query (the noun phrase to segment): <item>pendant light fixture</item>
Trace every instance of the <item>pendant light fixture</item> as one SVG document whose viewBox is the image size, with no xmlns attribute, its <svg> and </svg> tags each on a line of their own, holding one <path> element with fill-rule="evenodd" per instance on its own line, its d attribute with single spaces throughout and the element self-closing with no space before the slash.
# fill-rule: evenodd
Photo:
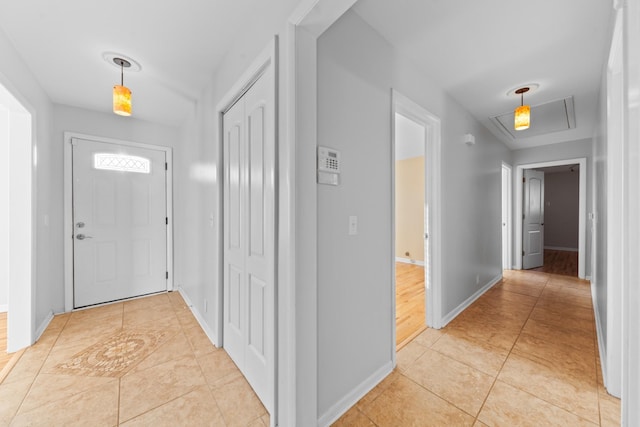
<svg viewBox="0 0 640 427">
<path fill-rule="evenodd" d="M 530 106 L 523 103 L 523 94 L 529 91 L 531 89 L 528 87 L 523 87 L 516 90 L 515 93 L 521 96 L 521 106 L 517 107 L 514 112 L 514 127 L 516 131 L 525 130 L 530 127 Z"/>
<path fill-rule="evenodd" d="M 113 113 L 123 116 L 130 116 L 132 111 L 131 106 L 131 90 L 124 85 L 123 80 L 123 71 L 125 67 L 131 67 L 131 63 L 124 59 L 117 57 L 113 58 L 113 62 L 121 67 L 121 85 L 114 85 L 113 90 Z"/>
</svg>

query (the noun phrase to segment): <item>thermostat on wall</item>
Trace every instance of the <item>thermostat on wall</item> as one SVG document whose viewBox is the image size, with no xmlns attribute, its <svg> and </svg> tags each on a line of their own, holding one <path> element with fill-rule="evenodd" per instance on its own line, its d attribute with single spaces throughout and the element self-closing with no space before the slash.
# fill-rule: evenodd
<svg viewBox="0 0 640 427">
<path fill-rule="evenodd" d="M 335 186 L 339 185 L 340 163 L 340 155 L 339 151 L 326 147 L 318 146 L 317 151 L 317 179 L 319 184 L 333 185 Z"/>
</svg>

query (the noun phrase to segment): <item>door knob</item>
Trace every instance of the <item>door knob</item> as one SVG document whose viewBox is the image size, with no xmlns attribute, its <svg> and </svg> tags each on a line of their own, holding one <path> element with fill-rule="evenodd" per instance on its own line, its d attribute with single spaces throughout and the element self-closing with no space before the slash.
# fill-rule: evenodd
<svg viewBox="0 0 640 427">
<path fill-rule="evenodd" d="M 78 240 L 83 240 L 88 238 L 92 238 L 92 236 L 87 236 L 83 234 L 77 234 L 76 237 Z"/>
<path fill-rule="evenodd" d="M 79 222 L 75 225 L 79 228 L 83 228 L 85 225 L 85 223 L 83 222 Z"/>
</svg>

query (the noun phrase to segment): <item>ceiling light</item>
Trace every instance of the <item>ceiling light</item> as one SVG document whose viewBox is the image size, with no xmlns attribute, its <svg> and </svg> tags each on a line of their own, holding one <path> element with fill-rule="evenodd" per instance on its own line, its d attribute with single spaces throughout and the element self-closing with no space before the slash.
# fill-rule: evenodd
<svg viewBox="0 0 640 427">
<path fill-rule="evenodd" d="M 123 116 L 131 116 L 131 90 L 124 85 L 123 80 L 123 73 L 124 67 L 131 68 L 131 63 L 124 59 L 117 57 L 112 59 L 114 63 L 120 66 L 121 70 L 121 84 L 113 86 L 113 113 Z"/>
<path fill-rule="evenodd" d="M 514 112 L 514 127 L 516 131 L 525 130 L 530 127 L 530 106 L 523 103 L 523 94 L 529 91 L 529 87 L 522 87 L 524 88 L 517 89 L 514 93 L 521 95 L 521 106 L 517 107 Z"/>
</svg>

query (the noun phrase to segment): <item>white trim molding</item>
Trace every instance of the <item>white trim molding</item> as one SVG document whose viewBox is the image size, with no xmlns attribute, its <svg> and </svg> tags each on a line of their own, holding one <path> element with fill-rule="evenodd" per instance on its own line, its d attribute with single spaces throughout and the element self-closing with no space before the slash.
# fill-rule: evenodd
<svg viewBox="0 0 640 427">
<path fill-rule="evenodd" d="M 401 257 L 396 257 L 395 260 L 397 262 L 408 264 L 421 266 L 425 266 L 425 262 L 422 260 L 417 260 Z"/>
<path fill-rule="evenodd" d="M 531 169 L 564 165 L 579 164 L 579 214 L 578 223 L 579 231 L 578 244 L 579 248 L 578 271 L 578 277 L 582 279 L 586 279 L 586 237 L 587 225 L 586 220 L 587 178 L 587 159 L 583 157 L 570 159 L 516 165 L 515 185 L 516 189 L 515 240 L 515 260 L 514 265 L 515 269 L 522 269 L 522 231 L 523 223 L 522 219 L 523 209 L 523 189 L 521 184 L 523 179 L 525 169 Z"/>
<path fill-rule="evenodd" d="M 445 326 L 454 319 L 479 298 L 486 292 L 502 280 L 502 273 L 491 280 L 480 289 L 460 304 L 450 312 L 443 318 L 443 327 Z"/>
<path fill-rule="evenodd" d="M 395 364 L 391 362 L 388 362 L 377 370 L 357 387 L 336 403 L 318 419 L 318 427 L 327 427 L 331 425 L 368 393 L 394 370 Z"/>
</svg>

